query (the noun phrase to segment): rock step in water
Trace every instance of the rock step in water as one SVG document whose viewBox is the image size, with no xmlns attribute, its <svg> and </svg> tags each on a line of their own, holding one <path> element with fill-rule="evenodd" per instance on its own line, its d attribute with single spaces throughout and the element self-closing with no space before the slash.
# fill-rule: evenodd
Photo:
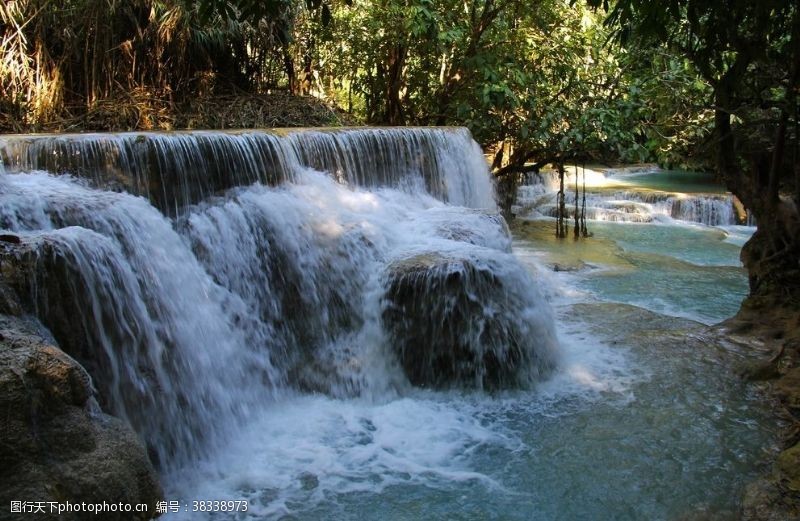
<svg viewBox="0 0 800 521">
<path fill-rule="evenodd" d="M 555 366 L 554 342 L 548 327 L 537 327 L 536 321 L 519 320 L 530 306 L 528 298 L 512 286 L 514 279 L 501 278 L 495 266 L 475 259 L 430 252 L 412 256 L 392 263 L 387 270 L 386 304 L 382 316 L 393 349 L 410 382 L 421 387 L 444 387 L 459 385 L 487 389 L 527 386 L 550 372 Z"/>
</svg>

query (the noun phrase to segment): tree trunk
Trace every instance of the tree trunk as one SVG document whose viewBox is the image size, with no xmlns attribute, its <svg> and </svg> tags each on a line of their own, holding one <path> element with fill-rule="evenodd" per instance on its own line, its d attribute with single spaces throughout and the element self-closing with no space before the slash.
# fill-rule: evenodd
<svg viewBox="0 0 800 521">
<path fill-rule="evenodd" d="M 387 75 L 386 98 L 385 122 L 390 125 L 396 125 L 401 126 L 405 124 L 405 120 L 401 97 L 401 91 L 403 84 L 403 71 L 407 54 L 407 47 L 398 44 L 390 47 L 387 60 Z"/>
<path fill-rule="evenodd" d="M 797 209 L 800 197 L 780 196 L 781 183 L 793 178 L 798 182 L 797 166 L 793 160 L 788 166 L 784 156 L 790 113 L 797 114 L 797 92 L 800 69 L 800 31 L 796 21 L 791 35 L 793 52 L 786 102 L 775 130 L 771 154 L 767 153 L 753 161 L 752 183 L 742 183 L 743 173 L 735 166 L 734 143 L 729 114 L 717 115 L 715 121 L 720 142 L 718 157 L 721 171 L 730 189 L 754 215 L 758 229 L 742 249 L 741 258 L 748 271 L 750 287 L 750 293 L 745 306 L 760 308 L 764 306 L 800 308 L 800 214 Z M 723 81 L 717 88 L 717 111 L 729 107 L 730 98 L 726 99 L 728 82 Z"/>
<path fill-rule="evenodd" d="M 581 212 L 581 233 L 583 237 L 588 237 L 589 234 L 586 223 L 586 185 L 585 162 L 582 167 L 583 181 L 583 194 Z M 576 175 L 576 183 L 577 181 L 577 173 Z"/>
<path fill-rule="evenodd" d="M 287 76 L 288 83 L 290 94 L 294 95 L 298 93 L 298 86 L 294 60 L 291 55 L 288 45 L 284 45 L 283 50 L 283 54 L 284 70 Z"/>
</svg>

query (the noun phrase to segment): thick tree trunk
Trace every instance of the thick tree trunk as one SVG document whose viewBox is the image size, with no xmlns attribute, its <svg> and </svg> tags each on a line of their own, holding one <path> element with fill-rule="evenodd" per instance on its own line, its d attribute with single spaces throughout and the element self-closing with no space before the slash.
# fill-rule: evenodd
<svg viewBox="0 0 800 521">
<path fill-rule="evenodd" d="M 288 84 L 290 93 L 294 95 L 298 93 L 298 86 L 297 77 L 295 69 L 295 64 L 290 52 L 288 46 L 284 46 L 282 52 L 283 54 L 284 70 L 287 76 Z"/>
<path fill-rule="evenodd" d="M 766 306 L 800 308 L 800 219 L 797 197 L 792 197 L 791 192 L 781 195 L 781 189 L 790 186 L 798 165 L 786 161 L 786 144 L 790 113 L 796 112 L 796 90 L 800 65 L 800 50 L 795 46 L 790 75 L 790 84 L 786 104 L 776 127 L 772 149 L 752 158 L 750 171 L 745 174 L 737 162 L 735 137 L 731 127 L 730 111 L 733 105 L 730 94 L 738 78 L 733 70 L 716 85 L 716 104 L 715 125 L 718 142 L 718 168 L 728 187 L 752 213 L 759 228 L 742 249 L 741 258 L 749 274 L 750 294 L 744 306 L 758 308 Z"/>
</svg>

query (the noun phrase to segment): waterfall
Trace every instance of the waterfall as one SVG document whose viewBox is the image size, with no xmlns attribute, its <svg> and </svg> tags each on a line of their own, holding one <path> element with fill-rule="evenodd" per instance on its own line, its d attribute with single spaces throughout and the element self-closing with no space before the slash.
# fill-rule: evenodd
<svg viewBox="0 0 800 521">
<path fill-rule="evenodd" d="M 423 129 L 386 128 L 304 131 L 300 132 L 288 130 L 220 132 L 72 134 L 0 137 L 0 159 L 6 172 L 41 170 L 56 173 L 66 173 L 90 180 L 94 186 L 146 196 L 158 209 L 173 212 L 228 188 L 256 183 L 275 185 L 292 180 L 305 166 L 327 172 L 343 183 L 361 187 L 400 186 L 411 181 L 423 183 L 429 193 L 452 204 L 477 207 L 495 207 L 491 179 L 485 175 L 485 162 L 478 146 L 464 128 Z"/>
<path fill-rule="evenodd" d="M 230 411 L 233 417 L 239 417 L 248 403 L 281 380 L 272 366 L 272 336 L 267 324 L 254 323 L 243 299 L 215 284 L 169 221 L 143 199 L 125 194 L 94 190 L 72 180 L 36 173 L 5 176 L 0 187 L 0 227 L 17 233 L 39 247 L 33 250 L 31 287 L 36 314 L 49 326 L 63 348 L 87 366 L 106 408 L 130 422 L 151 445 L 158 462 L 180 459 L 203 438 L 213 440 L 223 427 L 214 417 L 221 410 Z M 225 390 L 258 374 L 259 385 L 246 390 L 249 397 L 230 395 Z"/>
<path fill-rule="evenodd" d="M 713 226 L 730 225 L 734 225 L 738 223 L 735 215 L 733 204 L 733 196 L 727 196 L 725 197 L 695 197 L 673 200 L 671 211 L 671 216 L 676 219 L 695 222 Z"/>
<path fill-rule="evenodd" d="M 0 259 L 25 272 L 16 289 L 65 350 L 90 370 L 103 408 L 126 420 L 146 441 L 154 460 L 163 468 L 178 465 L 218 446 L 266 404 L 293 393 L 320 392 L 336 397 L 373 397 L 405 392 L 410 385 L 483 388 L 533 385 L 553 368 L 558 357 L 550 310 L 530 274 L 511 256 L 508 229 L 496 210 L 492 181 L 480 149 L 464 129 L 360 129 L 339 131 L 74 135 L 33 137 L 15 136 L 0 139 L 5 173 L 0 174 L 0 230 L 19 235 L 21 244 L 0 247 Z M 422 352 L 423 378 L 411 377 L 405 349 L 410 345 Z M 413 259 L 436 259 L 431 265 L 413 272 L 405 269 Z"/>
</svg>

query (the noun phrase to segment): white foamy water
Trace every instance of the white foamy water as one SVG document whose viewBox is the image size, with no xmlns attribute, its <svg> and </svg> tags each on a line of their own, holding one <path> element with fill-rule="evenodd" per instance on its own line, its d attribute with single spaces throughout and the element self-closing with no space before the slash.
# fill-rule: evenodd
<svg viewBox="0 0 800 521">
<path fill-rule="evenodd" d="M 378 498 L 395 495 L 398 488 L 449 495 L 477 486 L 483 494 L 495 495 L 502 504 L 525 492 L 501 474 L 485 456 L 493 454 L 498 465 L 535 448 L 524 436 L 524 424 L 589 410 L 594 402 L 614 402 L 618 408 L 633 402 L 632 384 L 649 379 L 649 375 L 632 363 L 628 350 L 610 348 L 576 328 L 561 331 L 562 357 L 561 370 L 533 391 L 514 391 L 491 395 L 480 393 L 409 391 L 396 396 L 385 395 L 381 398 L 338 400 L 323 396 L 292 396 L 268 408 L 231 442 L 229 447 L 192 468 L 191 477 L 177 476 L 168 494 L 185 502 L 188 498 L 248 500 L 249 512 L 239 518 L 278 518 L 287 515 L 313 519 L 347 515 L 338 511 L 347 498 Z M 194 519 L 196 513 L 180 512 L 174 519 Z M 378 509 L 366 517 L 378 519 L 385 515 Z"/>
<path fill-rule="evenodd" d="M 546 248 L 528 247 L 510 253 L 511 237 L 494 204 L 492 182 L 479 148 L 463 130 L 369 129 L 339 133 L 313 132 L 283 136 L 260 133 L 127 134 L 2 141 L 3 161 L 11 173 L 0 176 L 0 228 L 19 235 L 31 254 L 35 283 L 29 288 L 36 313 L 92 372 L 104 407 L 129 422 L 147 444 L 161 472 L 167 499 L 191 508 L 193 500 L 248 500 L 247 514 L 172 512 L 164 519 L 487 519 L 668 518 L 701 507 L 730 508 L 741 476 L 747 475 L 765 438 L 761 414 L 742 386 L 719 371 L 703 371 L 708 362 L 695 352 L 648 352 L 647 341 L 618 340 L 574 311 L 574 304 L 595 299 L 597 289 L 580 286 L 581 273 L 552 273 Z M 453 339 L 487 365 L 505 359 L 498 339 L 518 347 L 517 363 L 501 388 L 484 387 L 487 367 L 468 367 L 452 385 L 428 389 L 411 386 L 397 352 L 399 329 L 425 348 Z M 424 297 L 410 303 L 394 301 L 392 271 L 408 259 L 446 261 L 429 273 L 412 271 L 405 281 L 419 279 Z M 388 310 L 404 305 L 422 317 L 429 338 L 413 338 L 415 323 L 393 328 Z M 65 309 L 79 326 L 77 344 L 58 317 Z M 725 267 L 725 253 L 705 259 L 713 270 Z M 30 171 L 35 167 L 57 172 L 74 170 L 75 178 Z M 630 328 L 623 311 L 611 331 Z M 646 243 L 637 254 L 652 255 L 655 245 Z M 679 262 L 699 259 L 687 248 Z M 106 190 L 123 188 L 142 197 Z M 468 324 L 454 319 L 469 312 Z"/>
</svg>

